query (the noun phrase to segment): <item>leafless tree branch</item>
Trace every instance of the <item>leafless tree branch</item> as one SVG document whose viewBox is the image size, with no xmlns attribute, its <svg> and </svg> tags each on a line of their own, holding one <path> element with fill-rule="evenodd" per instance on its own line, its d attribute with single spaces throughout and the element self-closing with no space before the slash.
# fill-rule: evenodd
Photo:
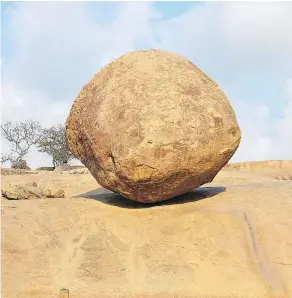
<svg viewBox="0 0 292 298">
<path fill-rule="evenodd" d="M 53 157 L 53 163 L 54 167 L 55 167 L 63 163 L 67 163 L 71 160 L 75 158 L 73 154 L 69 151 L 66 140 L 65 133 L 65 127 L 62 125 L 55 125 L 50 128 L 42 130 L 41 137 L 38 143 L 38 147 L 40 152 L 46 153 Z"/>
<path fill-rule="evenodd" d="M 7 139 L 10 144 L 10 149 L 11 153 L 7 155 L 1 156 L 1 162 L 10 161 L 15 164 L 24 164 L 23 157 L 29 153 L 30 148 L 38 142 L 40 138 L 41 126 L 37 121 L 33 121 L 29 120 L 30 121 L 17 123 L 14 124 L 10 121 L 6 121 L 1 127 L 1 131 L 3 136 Z"/>
</svg>

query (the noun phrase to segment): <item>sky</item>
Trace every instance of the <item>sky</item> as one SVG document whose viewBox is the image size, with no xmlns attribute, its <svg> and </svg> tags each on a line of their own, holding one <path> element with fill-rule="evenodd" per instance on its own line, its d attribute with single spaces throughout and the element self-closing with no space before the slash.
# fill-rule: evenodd
<svg viewBox="0 0 292 298">
<path fill-rule="evenodd" d="M 39 121 L 44 128 L 65 122 L 74 99 L 87 81 L 107 63 L 129 51 L 153 48 L 175 52 L 186 57 L 217 82 L 226 95 L 235 111 L 242 133 L 242 140 L 239 148 L 233 157 L 231 162 L 261 160 L 292 159 L 292 2 L 215 2 L 1 2 L 1 122 L 8 120 L 13 122 L 31 120 Z M 51 157 L 33 150 L 27 157 L 28 165 L 32 168 L 51 165 Z M 7 153 L 8 143 L 1 137 L 2 152 Z"/>
</svg>

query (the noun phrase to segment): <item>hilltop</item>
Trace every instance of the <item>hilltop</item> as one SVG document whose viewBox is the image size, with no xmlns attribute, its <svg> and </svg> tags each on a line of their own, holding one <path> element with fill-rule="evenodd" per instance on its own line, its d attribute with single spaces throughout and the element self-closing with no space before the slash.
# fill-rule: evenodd
<svg viewBox="0 0 292 298">
<path fill-rule="evenodd" d="M 36 171 L 13 175 L 2 175 L 2 187 L 19 183 L 26 185 L 34 182 L 37 186 L 46 189 L 60 188 L 64 190 L 64 198 L 57 198 L 22 200 L 8 200 L 2 197 L 2 297 L 56 297 L 62 287 L 70 290 L 70 298 L 115 297 L 238 297 L 261 298 L 276 297 L 287 298 L 292 296 L 292 246 L 291 237 L 292 181 L 275 179 L 274 173 L 291 173 L 291 161 L 270 161 L 232 164 L 226 166 L 212 182 L 189 193 L 158 204 L 145 204 L 127 200 L 100 187 L 86 169 L 78 169 L 62 173 Z"/>
</svg>

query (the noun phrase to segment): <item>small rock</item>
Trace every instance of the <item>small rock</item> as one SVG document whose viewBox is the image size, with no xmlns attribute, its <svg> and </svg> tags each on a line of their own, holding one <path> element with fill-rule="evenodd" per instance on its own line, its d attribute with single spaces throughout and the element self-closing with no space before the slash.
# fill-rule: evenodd
<svg viewBox="0 0 292 298">
<path fill-rule="evenodd" d="M 54 169 L 55 172 L 59 172 L 72 170 L 72 167 L 68 164 L 62 164 L 58 166 Z"/>
<path fill-rule="evenodd" d="M 31 182 L 33 183 L 23 184 L 25 185 L 6 183 L 2 183 L 1 189 L 2 195 L 5 198 L 12 200 L 27 200 L 34 199 L 55 198 L 63 198 L 65 197 L 65 193 L 63 189 L 57 188 L 59 189 L 39 187 L 38 188 L 36 182 Z"/>
<path fill-rule="evenodd" d="M 69 290 L 68 289 L 64 289 L 64 288 L 60 290 L 59 294 L 59 298 L 69 298 Z"/>
</svg>

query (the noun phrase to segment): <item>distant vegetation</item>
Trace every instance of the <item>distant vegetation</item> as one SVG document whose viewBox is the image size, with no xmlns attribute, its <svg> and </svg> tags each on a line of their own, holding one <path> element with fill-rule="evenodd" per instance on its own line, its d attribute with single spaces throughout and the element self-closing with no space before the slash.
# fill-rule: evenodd
<svg viewBox="0 0 292 298">
<path fill-rule="evenodd" d="M 40 152 L 45 153 L 53 157 L 53 166 L 55 167 L 62 164 L 66 164 L 73 159 L 74 159 L 74 155 L 69 151 L 66 140 L 65 135 L 65 127 L 62 125 L 57 125 L 50 128 L 42 130 L 41 137 L 37 145 Z"/>
<path fill-rule="evenodd" d="M 11 168 L 20 169 L 29 169 L 25 157 L 30 151 L 33 146 L 37 148 L 39 152 L 48 154 L 52 159 L 53 167 L 63 164 L 65 164 L 74 159 L 74 155 L 69 150 L 66 142 L 65 133 L 65 125 L 56 125 L 49 128 L 42 128 L 38 121 L 29 121 L 26 122 L 14 123 L 7 121 L 1 126 L 1 132 L 10 144 L 9 148 L 10 148 L 9 152 L 1 155 L 1 162 L 2 164 L 8 161 L 11 163 Z"/>
</svg>

